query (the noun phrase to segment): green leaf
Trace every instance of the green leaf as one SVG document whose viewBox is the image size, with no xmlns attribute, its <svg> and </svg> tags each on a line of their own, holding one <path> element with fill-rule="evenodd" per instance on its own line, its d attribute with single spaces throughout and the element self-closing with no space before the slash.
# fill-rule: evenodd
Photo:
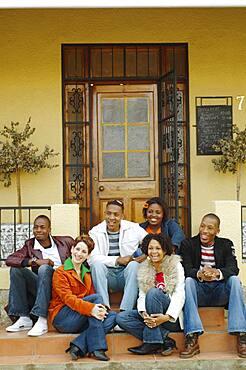
<svg viewBox="0 0 246 370">
<path fill-rule="evenodd" d="M 0 135 L 6 140 L 0 140 L 0 181 L 7 187 L 11 185 L 11 176 L 20 170 L 20 172 L 33 173 L 38 173 L 41 169 L 46 168 L 51 169 L 59 166 L 58 164 L 49 162 L 50 159 L 59 155 L 60 154 L 53 151 L 55 150 L 46 145 L 43 151 L 39 151 L 38 147 L 34 146 L 34 144 L 27 140 L 35 133 L 35 128 L 30 127 L 31 118 L 30 116 L 23 130 L 19 130 L 19 122 L 11 122 L 10 127 L 4 125 L 4 129 L 0 131 Z"/>
</svg>

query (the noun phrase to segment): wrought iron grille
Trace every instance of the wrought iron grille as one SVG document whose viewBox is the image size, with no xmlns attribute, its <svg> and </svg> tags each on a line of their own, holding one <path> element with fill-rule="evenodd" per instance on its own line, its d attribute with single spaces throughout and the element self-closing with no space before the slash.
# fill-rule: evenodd
<svg viewBox="0 0 246 370">
<path fill-rule="evenodd" d="M 189 198 L 189 176 L 187 131 L 188 129 L 184 108 L 185 90 L 185 85 L 178 83 L 177 78 L 175 64 L 175 55 L 173 61 L 173 69 L 159 79 L 159 149 L 160 181 L 160 194 L 164 199 L 168 207 L 170 216 L 176 218 L 183 227 L 186 235 L 190 235 Z"/>
<path fill-rule="evenodd" d="M 31 206 L 13 207 L 7 206 L 5 207 L 0 207 L 0 261 L 4 261 L 7 257 L 7 256 L 23 246 L 25 241 L 31 237 L 32 237 L 32 233 L 33 221 L 38 215 L 42 214 L 47 215 L 50 219 L 50 206 Z M 18 223 L 19 216 L 19 212 L 22 212 L 22 223 Z"/>
<path fill-rule="evenodd" d="M 241 208 L 241 220 L 242 244 L 242 262 L 245 263 L 246 263 L 246 205 L 242 205 Z"/>
<path fill-rule="evenodd" d="M 89 141 L 90 133 L 88 104 L 89 92 L 89 88 L 88 84 L 66 84 L 64 91 L 64 145 L 65 143 L 64 151 L 65 155 L 64 162 L 64 189 L 65 201 L 68 203 L 78 203 L 80 206 L 80 210 L 81 232 L 85 232 L 89 229 L 90 221 L 90 168 Z"/>
</svg>

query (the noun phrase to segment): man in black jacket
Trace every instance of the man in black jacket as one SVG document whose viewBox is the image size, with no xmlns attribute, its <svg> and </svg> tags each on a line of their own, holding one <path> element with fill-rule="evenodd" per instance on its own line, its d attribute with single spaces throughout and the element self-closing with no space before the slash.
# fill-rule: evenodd
<svg viewBox="0 0 246 370">
<path fill-rule="evenodd" d="M 51 237 L 50 219 L 44 215 L 39 215 L 34 221 L 33 233 L 35 237 L 26 241 L 23 247 L 10 255 L 8 257 L 6 261 L 7 266 L 11 266 L 10 273 L 10 284 L 8 310 L 8 314 L 19 317 L 17 321 L 6 329 L 7 332 L 15 332 L 23 330 L 28 330 L 28 336 L 39 336 L 45 334 L 48 330 L 47 320 L 49 303 L 51 296 L 52 277 L 55 268 L 59 267 L 70 255 L 70 249 L 74 242 L 73 238 L 66 236 Z M 36 322 L 33 327 L 32 317 Z M 31 271 L 28 267 L 32 267 Z"/>
<path fill-rule="evenodd" d="M 184 322 L 185 344 L 185 350 L 180 353 L 180 358 L 189 358 L 200 353 L 198 338 L 204 331 L 198 311 L 198 307 L 203 306 L 224 306 L 228 305 L 228 333 L 237 335 L 237 348 L 239 357 L 246 357 L 246 312 L 240 280 L 237 276 L 239 272 L 235 255 L 233 244 L 229 239 L 221 238 L 217 237 L 220 225 L 220 218 L 216 215 L 211 213 L 203 216 L 199 229 L 199 235 L 182 241 L 180 252 L 183 259 L 183 263 L 186 279 L 185 286 L 186 298 L 184 308 Z"/>
</svg>

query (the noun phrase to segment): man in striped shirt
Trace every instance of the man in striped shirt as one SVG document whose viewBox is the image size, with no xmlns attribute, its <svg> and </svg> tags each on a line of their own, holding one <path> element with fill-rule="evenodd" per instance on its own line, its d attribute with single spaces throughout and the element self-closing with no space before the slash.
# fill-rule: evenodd
<svg viewBox="0 0 246 370">
<path fill-rule="evenodd" d="M 220 220 L 217 215 L 210 213 L 203 216 L 200 226 L 198 235 L 182 242 L 180 252 L 183 259 L 183 264 L 186 277 L 185 288 L 186 298 L 184 308 L 184 319 L 185 349 L 180 354 L 180 358 L 188 358 L 192 357 L 200 352 L 198 341 L 198 336 L 204 333 L 203 326 L 198 311 L 198 307 L 203 306 L 228 306 L 228 330 L 229 334 L 237 335 L 237 348 L 239 357 L 246 357 L 246 312 L 240 280 L 237 276 L 239 272 L 235 255 L 233 244 L 229 239 L 216 237 L 220 230 Z"/>
<path fill-rule="evenodd" d="M 110 308 L 110 304 L 108 291 L 115 292 L 120 291 L 124 292 L 120 307 L 121 310 L 131 310 L 135 306 L 138 293 L 137 275 L 138 265 L 146 256 L 135 257 L 134 255 L 147 232 L 136 223 L 128 221 L 123 219 L 124 206 L 122 200 L 112 200 L 107 203 L 105 213 L 105 220 L 91 229 L 89 234 L 95 243 L 95 247 L 91 254 L 89 261 L 91 268 L 92 279 L 96 292 L 102 296 L 104 304 Z"/>
</svg>

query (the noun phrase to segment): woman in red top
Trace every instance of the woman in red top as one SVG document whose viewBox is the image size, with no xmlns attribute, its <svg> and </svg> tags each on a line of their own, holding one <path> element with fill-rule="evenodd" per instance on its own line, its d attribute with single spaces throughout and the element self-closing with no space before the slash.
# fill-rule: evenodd
<svg viewBox="0 0 246 370">
<path fill-rule="evenodd" d="M 174 340 L 167 335 L 171 331 L 180 331 L 183 326 L 182 313 L 185 298 L 184 283 L 184 271 L 182 266 L 180 256 L 172 254 L 172 246 L 169 239 L 162 234 L 149 234 L 143 239 L 141 248 L 143 253 L 149 257 L 140 264 L 138 272 L 139 294 L 137 305 L 137 310 L 125 311 L 117 315 L 117 324 L 126 331 L 143 341 L 141 346 L 129 348 L 130 352 L 141 355 L 155 353 L 162 353 L 162 355 L 167 355 L 171 354 L 176 345 Z"/>
<path fill-rule="evenodd" d="M 105 353 L 107 346 L 105 335 L 108 332 L 115 326 L 115 322 L 116 312 L 110 312 L 108 313 L 100 295 L 95 294 L 91 278 L 90 271 L 86 262 L 87 259 L 94 247 L 94 242 L 89 236 L 77 238 L 74 245 L 71 249 L 71 257 L 65 260 L 64 265 L 60 267 L 54 272 L 52 288 L 52 297 L 49 308 L 50 317 L 54 327 L 60 332 L 65 333 L 81 333 L 70 343 L 70 347 L 65 351 L 70 353 L 72 359 L 75 360 L 89 352 L 90 356 L 103 361 L 108 361 L 109 359 Z"/>
</svg>

